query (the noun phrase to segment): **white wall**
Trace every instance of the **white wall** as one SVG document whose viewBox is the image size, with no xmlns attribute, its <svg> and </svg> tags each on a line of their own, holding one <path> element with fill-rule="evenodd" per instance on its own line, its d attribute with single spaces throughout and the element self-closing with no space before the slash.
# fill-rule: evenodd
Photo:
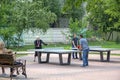
<svg viewBox="0 0 120 80">
<path fill-rule="evenodd" d="M 62 33 L 63 31 L 65 34 L 69 34 L 69 29 L 67 28 L 49 28 L 45 34 L 44 34 L 39 31 L 37 31 L 33 33 L 32 31 L 26 32 L 23 34 L 23 39 L 25 44 L 33 44 L 33 43 L 36 38 L 36 36 L 40 36 L 40 37 L 44 42 L 53 43 L 59 42 L 63 43 L 67 43 L 70 41 L 65 37 L 67 36 Z"/>
</svg>

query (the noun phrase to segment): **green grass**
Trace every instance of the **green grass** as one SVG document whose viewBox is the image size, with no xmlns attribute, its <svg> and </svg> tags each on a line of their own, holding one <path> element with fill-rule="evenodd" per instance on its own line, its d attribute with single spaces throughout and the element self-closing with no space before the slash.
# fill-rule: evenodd
<svg viewBox="0 0 120 80">
<path fill-rule="evenodd" d="M 24 45 L 26 46 L 18 47 L 12 47 L 9 49 L 11 49 L 15 51 L 25 51 L 29 49 L 34 49 L 34 45 Z"/>
<path fill-rule="evenodd" d="M 120 54 L 112 54 L 110 55 L 116 56 L 120 56 Z"/>
<path fill-rule="evenodd" d="M 116 42 L 105 41 L 103 42 L 89 42 L 89 45 L 92 46 L 102 46 L 104 48 L 119 48 L 120 50 L 120 44 L 116 44 Z"/>
<path fill-rule="evenodd" d="M 106 41 L 104 42 L 89 42 L 89 46 L 102 46 L 104 48 L 116 48 L 120 49 L 120 44 L 116 44 L 115 42 L 110 42 Z M 71 44 L 67 44 L 60 43 L 56 44 L 50 44 L 47 46 L 43 46 L 43 48 L 56 47 L 64 47 L 64 49 L 70 49 L 71 48 Z M 12 50 L 17 51 L 25 51 L 29 49 L 34 49 L 34 45 L 26 45 L 22 47 L 15 47 L 11 48 Z"/>
<path fill-rule="evenodd" d="M 120 49 L 120 44 L 116 44 L 115 42 L 111 42 L 105 41 L 107 42 L 89 42 L 89 46 L 102 46 L 104 48 L 116 48 Z M 64 49 L 70 49 L 71 48 L 71 44 L 67 44 L 60 43 L 56 44 L 50 44 L 46 46 L 43 46 L 43 48 L 57 47 L 64 47 Z M 29 49 L 34 49 L 34 45 L 26 45 L 22 47 L 12 47 L 11 49 L 15 51 L 25 51 Z M 19 57 L 28 55 L 26 54 L 17 54 L 16 56 Z M 120 56 L 120 54 L 112 54 L 110 55 L 116 56 Z M 94 53 L 93 52 L 93 54 L 94 54 Z"/>
<path fill-rule="evenodd" d="M 16 57 L 26 56 L 28 54 L 17 54 Z"/>
</svg>

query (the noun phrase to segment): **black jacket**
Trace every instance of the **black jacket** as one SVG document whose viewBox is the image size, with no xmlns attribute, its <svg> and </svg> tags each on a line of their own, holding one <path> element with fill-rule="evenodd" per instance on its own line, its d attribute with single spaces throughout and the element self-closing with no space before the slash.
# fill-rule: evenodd
<svg viewBox="0 0 120 80">
<path fill-rule="evenodd" d="M 35 49 L 42 49 L 42 44 L 47 45 L 46 43 L 45 43 L 41 40 L 35 40 L 34 43 Z"/>
</svg>

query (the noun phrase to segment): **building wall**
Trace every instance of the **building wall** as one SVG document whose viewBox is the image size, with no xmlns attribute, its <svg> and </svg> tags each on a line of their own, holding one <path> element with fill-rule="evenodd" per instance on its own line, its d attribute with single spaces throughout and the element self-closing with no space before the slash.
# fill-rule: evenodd
<svg viewBox="0 0 120 80">
<path fill-rule="evenodd" d="M 118 38 L 120 39 L 120 32 L 115 32 L 115 30 L 110 38 L 111 41 L 116 41 L 117 37 Z M 108 36 L 107 37 L 108 39 Z M 119 41 L 120 41 L 120 40 L 119 39 Z"/>
<path fill-rule="evenodd" d="M 44 42 L 51 43 L 69 43 L 69 41 L 66 37 L 65 33 L 66 34 L 69 34 L 69 29 L 67 28 L 51 28 L 49 29 L 48 29 L 46 33 L 43 33 L 39 31 L 37 31 L 33 33 L 32 31 L 26 32 L 23 34 L 23 39 L 25 44 L 33 44 L 33 43 L 36 38 L 36 36 L 39 36 Z M 63 34 L 64 32 L 65 34 Z"/>
</svg>

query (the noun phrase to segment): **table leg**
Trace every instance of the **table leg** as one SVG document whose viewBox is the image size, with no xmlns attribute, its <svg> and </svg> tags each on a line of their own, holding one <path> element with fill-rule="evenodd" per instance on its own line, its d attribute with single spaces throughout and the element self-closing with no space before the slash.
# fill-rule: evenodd
<svg viewBox="0 0 120 80">
<path fill-rule="evenodd" d="M 71 53 L 68 53 L 68 55 L 67 62 L 65 63 L 64 64 L 62 54 L 59 54 L 59 57 L 60 65 L 69 65 L 71 62 Z"/>
<path fill-rule="evenodd" d="M 49 61 L 50 53 L 47 53 L 46 58 L 45 62 L 44 60 L 43 62 L 41 58 L 42 53 L 38 53 L 38 63 L 48 63 Z"/>
<path fill-rule="evenodd" d="M 68 64 L 72 63 L 71 62 L 71 53 L 68 53 Z"/>
<path fill-rule="evenodd" d="M 109 63 L 110 59 L 110 51 L 108 51 L 107 54 L 107 60 Z"/>
<path fill-rule="evenodd" d="M 47 53 L 46 63 L 47 62 L 48 64 L 49 61 L 50 53 Z"/>
<path fill-rule="evenodd" d="M 59 54 L 59 59 L 61 66 L 63 63 L 62 54 Z"/>
<path fill-rule="evenodd" d="M 103 52 L 101 50 L 100 55 L 100 60 L 103 62 L 104 61 L 103 56 Z"/>
<path fill-rule="evenodd" d="M 38 63 L 41 63 L 41 53 L 37 53 L 38 55 Z"/>
</svg>

